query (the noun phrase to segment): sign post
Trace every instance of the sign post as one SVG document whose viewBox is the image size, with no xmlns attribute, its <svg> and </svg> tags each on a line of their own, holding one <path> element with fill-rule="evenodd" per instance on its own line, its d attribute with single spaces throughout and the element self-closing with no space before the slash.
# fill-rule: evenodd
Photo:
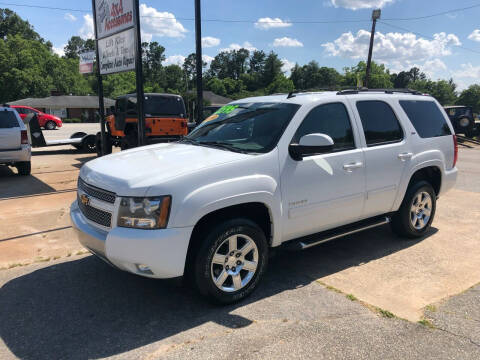
<svg viewBox="0 0 480 360">
<path fill-rule="evenodd" d="M 101 124 L 102 155 L 105 154 L 106 135 L 105 130 L 105 113 L 104 108 L 102 75 L 112 74 L 120 72 L 136 70 L 138 121 L 138 145 L 145 145 L 145 124 L 143 104 L 144 100 L 142 61 L 142 50 L 139 15 L 139 0 L 92 0 L 96 40 L 97 70 Z"/>
<path fill-rule="evenodd" d="M 100 122 L 101 146 L 100 153 L 103 157 L 106 153 L 106 135 L 105 131 L 106 127 L 105 122 L 105 111 L 104 104 L 103 87 L 103 83 L 102 76 L 100 70 L 100 63 L 97 27 L 95 23 L 95 36 L 96 48 L 97 70 L 98 90 L 99 108 Z M 96 7 L 95 0 L 92 0 L 93 17 L 95 22 L 96 16 Z M 98 147 L 98 141 L 97 144 Z"/>
</svg>

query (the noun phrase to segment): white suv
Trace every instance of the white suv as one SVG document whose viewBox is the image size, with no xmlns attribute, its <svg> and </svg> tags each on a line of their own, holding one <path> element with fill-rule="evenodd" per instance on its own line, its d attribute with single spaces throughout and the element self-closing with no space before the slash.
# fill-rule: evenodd
<svg viewBox="0 0 480 360">
<path fill-rule="evenodd" d="M 413 92 L 375 91 L 354 91 L 289 94 L 243 99 L 224 106 L 180 142 L 143 147 L 93 160 L 81 168 L 77 200 L 71 207 L 71 218 L 81 243 L 92 252 L 119 269 L 154 278 L 168 278 L 187 275 L 203 294 L 220 303 L 230 303 L 244 298 L 256 288 L 266 269 L 269 249 L 283 245 L 293 248 L 304 249 L 341 236 L 391 222 L 394 232 L 407 238 L 420 237 L 429 229 L 434 217 L 437 198 L 454 186 L 457 175 L 456 163 L 457 153 L 456 139 L 447 115 L 432 97 Z"/>
<path fill-rule="evenodd" d="M 18 114 L 15 109 L 7 107 L 0 107 L 0 164 L 10 165 L 16 167 L 20 175 L 29 175 L 31 171 L 31 147 L 27 132 L 27 128 Z"/>
</svg>

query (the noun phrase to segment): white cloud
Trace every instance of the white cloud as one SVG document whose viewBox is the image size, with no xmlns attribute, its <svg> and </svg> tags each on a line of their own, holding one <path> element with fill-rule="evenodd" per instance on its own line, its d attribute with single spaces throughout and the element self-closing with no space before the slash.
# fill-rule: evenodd
<svg viewBox="0 0 480 360">
<path fill-rule="evenodd" d="M 288 37 L 284 37 L 282 38 L 276 38 L 273 43 L 273 46 L 276 47 L 303 47 L 303 43 L 297 40 L 298 39 L 293 39 Z"/>
<path fill-rule="evenodd" d="M 65 48 L 66 44 L 64 44 L 59 47 L 57 47 L 53 46 L 52 49 L 54 53 L 61 57 L 65 55 L 64 46 Z"/>
<path fill-rule="evenodd" d="M 143 32 L 145 31 L 141 30 L 141 36 L 142 42 L 146 42 L 149 43 L 152 41 L 153 35 L 154 34 Z"/>
<path fill-rule="evenodd" d="M 181 66 L 182 66 L 186 58 L 185 56 L 181 55 L 171 55 L 170 57 L 169 55 L 163 63 L 163 65 L 167 66 L 170 65 L 175 64 Z"/>
<path fill-rule="evenodd" d="M 242 45 L 235 43 L 230 44 L 229 47 L 221 49 L 220 48 L 220 52 L 226 52 L 234 50 L 238 50 L 242 48 L 246 49 L 250 51 L 254 51 L 257 50 L 250 42 L 246 41 Z"/>
<path fill-rule="evenodd" d="M 88 14 L 87 14 L 83 16 L 84 22 L 82 26 L 79 31 L 79 35 L 84 39 L 93 39 L 94 37 L 94 24 L 92 15 Z"/>
<path fill-rule="evenodd" d="M 208 48 L 213 47 L 215 47 L 219 45 L 221 41 L 217 38 L 208 36 L 206 37 L 202 37 L 202 47 Z"/>
<path fill-rule="evenodd" d="M 468 37 L 468 39 L 472 40 L 473 41 L 480 42 L 480 31 L 479 29 L 475 29 Z"/>
<path fill-rule="evenodd" d="M 172 13 L 159 11 L 153 7 L 149 7 L 144 4 L 140 5 L 141 24 L 144 32 L 144 36 L 152 38 L 153 36 L 177 38 L 184 38 L 187 31 L 179 21 L 175 17 Z"/>
<path fill-rule="evenodd" d="M 460 69 L 454 72 L 453 73 L 455 77 L 464 78 L 471 78 L 478 79 L 480 76 L 480 66 L 474 66 L 470 63 L 465 63 L 467 64 L 462 64 Z"/>
<path fill-rule="evenodd" d="M 283 28 L 292 26 L 292 24 L 279 18 L 275 18 L 265 17 L 266 18 L 261 18 L 255 23 L 255 27 L 262 30 L 266 30 L 274 28 Z"/>
<path fill-rule="evenodd" d="M 283 64 L 282 68 L 282 72 L 286 73 L 287 76 L 289 76 L 291 72 L 291 70 L 295 65 L 295 63 L 288 60 L 288 59 L 285 58 L 281 60 Z"/>
<path fill-rule="evenodd" d="M 461 43 L 456 35 L 452 34 L 440 33 L 434 34 L 432 40 L 428 40 L 423 38 L 418 38 L 415 34 L 409 33 L 384 33 L 377 32 L 375 38 L 375 43 L 373 53 L 374 61 L 387 64 L 399 68 L 405 68 L 417 62 L 423 62 L 441 57 L 451 55 L 451 46 L 461 45 Z M 366 59 L 368 52 L 370 36 L 370 32 L 365 30 L 359 30 L 355 36 L 350 31 L 343 34 L 336 40 L 322 44 L 327 54 L 331 56 L 336 56 L 353 59 Z"/>
<path fill-rule="evenodd" d="M 388 4 L 393 2 L 395 0 L 330 0 L 332 5 L 335 7 L 341 7 L 353 10 L 364 9 L 377 8 L 381 8 Z"/>
<path fill-rule="evenodd" d="M 214 59 L 215 58 L 208 55 L 202 55 L 202 57 L 203 61 L 207 63 L 207 66 L 210 66 L 211 63 Z"/>
<path fill-rule="evenodd" d="M 64 18 L 64 19 L 68 21 L 75 22 L 77 19 L 73 14 L 69 13 L 65 13 Z"/>
</svg>

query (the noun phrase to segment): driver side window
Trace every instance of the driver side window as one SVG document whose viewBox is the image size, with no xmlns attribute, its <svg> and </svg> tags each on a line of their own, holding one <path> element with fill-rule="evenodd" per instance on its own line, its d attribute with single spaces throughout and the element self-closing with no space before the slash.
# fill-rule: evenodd
<svg viewBox="0 0 480 360">
<path fill-rule="evenodd" d="M 319 133 L 328 135 L 334 140 L 334 146 L 332 152 L 336 152 L 355 149 L 355 143 L 349 115 L 345 106 L 343 103 L 331 103 L 318 106 L 310 111 L 301 124 L 292 140 L 292 143 L 298 143 L 302 136 L 315 133 Z"/>
</svg>

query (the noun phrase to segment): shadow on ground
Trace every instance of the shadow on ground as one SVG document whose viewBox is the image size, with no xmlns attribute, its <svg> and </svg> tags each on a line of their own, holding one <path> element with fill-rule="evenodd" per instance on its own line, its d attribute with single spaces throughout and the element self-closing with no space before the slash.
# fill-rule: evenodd
<svg viewBox="0 0 480 360">
<path fill-rule="evenodd" d="M 13 354 L 22 359 L 50 359 L 57 358 L 80 359 L 102 358 L 122 353 L 169 337 L 211 321 L 230 328 L 247 327 L 254 320 L 230 313 L 235 309 L 261 301 L 276 294 L 309 284 L 314 280 L 341 270 L 377 259 L 415 245 L 418 241 L 405 241 L 395 238 L 387 227 L 381 227 L 331 242 L 303 252 L 288 252 L 280 251 L 271 259 L 266 277 L 258 290 L 247 300 L 235 305 L 220 307 L 209 304 L 195 292 L 177 282 L 145 279 L 115 270 L 92 256 L 43 268 L 11 280 L 0 289 L 0 336 Z"/>
<path fill-rule="evenodd" d="M 20 176 L 10 168 L 7 166 L 0 166 L 0 199 L 40 194 L 53 192 L 56 190 L 33 175 L 27 176 Z"/>
</svg>

